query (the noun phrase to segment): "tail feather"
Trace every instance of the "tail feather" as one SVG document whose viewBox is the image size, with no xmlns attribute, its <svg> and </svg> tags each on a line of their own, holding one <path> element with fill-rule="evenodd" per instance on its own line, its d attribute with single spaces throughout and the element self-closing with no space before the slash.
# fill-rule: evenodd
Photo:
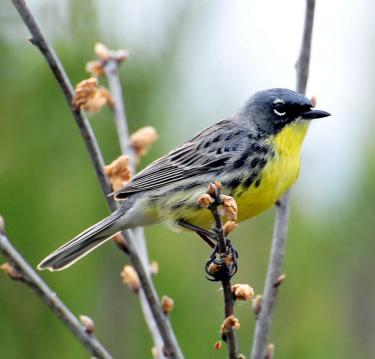
<svg viewBox="0 0 375 359">
<path fill-rule="evenodd" d="M 51 271 L 56 271 L 65 269 L 86 255 L 99 246 L 104 243 L 120 230 L 116 225 L 116 221 L 123 213 L 116 211 L 109 216 L 81 233 L 73 239 L 56 250 L 48 256 L 38 265 L 38 269 L 41 270 L 47 269 Z"/>
</svg>

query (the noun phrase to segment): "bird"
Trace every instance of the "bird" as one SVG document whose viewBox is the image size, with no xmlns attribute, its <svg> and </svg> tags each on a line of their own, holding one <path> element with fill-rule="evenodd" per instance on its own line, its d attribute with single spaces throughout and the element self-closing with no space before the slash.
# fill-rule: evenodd
<svg viewBox="0 0 375 359">
<path fill-rule="evenodd" d="M 214 218 L 209 210 L 199 206 L 198 199 L 206 190 L 209 183 L 220 181 L 222 188 L 222 193 L 234 197 L 238 207 L 238 222 L 257 216 L 275 204 L 280 198 L 295 182 L 300 172 L 301 160 L 301 147 L 308 130 L 311 120 L 331 116 L 327 111 L 315 109 L 311 100 L 302 94 L 283 88 L 275 88 L 257 92 L 248 99 L 239 110 L 232 115 L 208 127 L 186 142 L 150 164 L 137 174 L 122 188 L 111 194 L 120 204 L 119 208 L 107 217 L 90 227 L 46 257 L 37 267 L 41 270 L 46 269 L 53 271 L 65 269 L 108 240 L 121 230 L 164 222 L 174 229 L 183 227 L 203 231 L 212 227 Z"/>
</svg>

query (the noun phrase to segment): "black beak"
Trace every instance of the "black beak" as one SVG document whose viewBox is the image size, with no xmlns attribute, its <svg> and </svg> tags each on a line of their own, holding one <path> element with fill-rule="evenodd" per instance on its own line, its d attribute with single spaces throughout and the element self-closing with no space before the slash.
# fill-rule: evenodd
<svg viewBox="0 0 375 359">
<path fill-rule="evenodd" d="M 310 120 L 315 119 L 326 117 L 330 116 L 331 114 L 325 111 L 312 109 L 311 110 L 301 113 L 300 116 L 304 119 Z"/>
</svg>

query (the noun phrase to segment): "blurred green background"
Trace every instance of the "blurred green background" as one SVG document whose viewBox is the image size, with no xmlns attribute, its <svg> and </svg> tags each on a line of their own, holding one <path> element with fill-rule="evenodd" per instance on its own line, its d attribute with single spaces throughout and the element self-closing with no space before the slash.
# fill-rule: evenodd
<svg viewBox="0 0 375 359">
<path fill-rule="evenodd" d="M 374 31 L 369 16 L 372 2 L 344 3 L 321 1 L 317 8 L 309 94 L 318 95 L 319 105 L 334 116 L 313 125 L 306 144 L 302 175 L 295 189 L 284 270 L 288 278 L 281 288 L 270 340 L 275 343 L 277 358 L 375 358 L 374 216 L 375 170 L 372 86 L 367 80 L 372 73 Z M 127 48 L 131 56 L 121 69 L 130 130 L 150 124 L 158 129 L 160 139 L 141 163 L 142 167 L 213 122 L 232 113 L 254 91 L 269 87 L 294 87 L 294 61 L 297 56 L 301 34 L 303 2 L 245 1 L 228 4 L 214 2 L 162 1 L 50 1 L 33 0 L 28 3 L 55 48 L 74 84 L 88 76 L 84 71 L 85 62 L 94 58 L 93 47 L 98 40 L 113 48 Z M 0 212 L 5 218 L 9 238 L 34 267 L 48 253 L 108 213 L 85 147 L 60 90 L 40 54 L 26 40 L 28 34 L 9 1 L 0 2 Z M 172 296 L 176 304 L 171 319 L 186 358 L 226 358 L 226 350 L 214 351 L 223 317 L 223 303 L 219 285 L 206 281 L 202 267 L 209 253 L 208 248 L 190 233 L 175 234 L 159 224 L 146 229 L 150 258 L 159 262 L 161 270 L 155 279 L 159 294 Z M 97 335 L 116 358 L 150 358 L 152 344 L 136 296 L 121 284 L 120 272 L 127 259 L 109 243 L 65 272 L 40 274 L 74 312 L 91 316 L 96 321 Z M 0 358 L 88 358 L 88 354 L 31 290 L 0 275 Z M 262 292 L 268 259 L 274 216 L 274 209 L 242 225 L 232 237 L 240 254 L 240 268 L 234 282 L 252 284 L 257 294 Z M 119 154 L 111 111 L 105 109 L 91 120 L 108 163 Z M 254 325 L 254 316 L 248 303 L 239 303 L 235 309 L 241 323 L 239 334 L 241 352 L 249 356 Z"/>
</svg>

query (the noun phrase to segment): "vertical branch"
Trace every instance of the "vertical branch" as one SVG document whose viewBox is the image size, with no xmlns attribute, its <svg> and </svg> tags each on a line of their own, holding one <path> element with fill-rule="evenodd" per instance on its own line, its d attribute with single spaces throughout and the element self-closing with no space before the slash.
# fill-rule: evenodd
<svg viewBox="0 0 375 359">
<path fill-rule="evenodd" d="M 280 199 L 277 210 L 269 263 L 261 309 L 256 324 L 251 357 L 254 359 L 264 359 L 266 351 L 268 338 L 276 302 L 279 284 L 281 283 L 280 279 L 285 250 L 290 209 L 290 203 L 291 193 L 290 190 Z M 297 92 L 305 94 L 307 83 L 309 70 L 313 24 L 315 4 L 315 0 L 306 0 L 306 6 L 303 35 L 300 53 L 296 65 L 296 72 L 297 76 L 296 87 Z"/>
<path fill-rule="evenodd" d="M 229 254 L 227 248 L 229 245 L 230 241 L 226 238 L 218 206 L 225 204 L 221 195 L 221 182 L 217 182 L 214 184 L 210 184 L 207 194 L 203 196 L 199 199 L 200 203 L 208 195 L 210 196 L 212 202 L 209 207 L 214 218 L 215 224 L 213 229 L 216 234 L 217 242 L 217 248 L 214 249 L 214 252 L 209 263 L 209 269 L 212 264 L 216 267 L 212 274 L 210 270 L 209 271 L 212 278 L 216 281 L 220 281 L 222 285 L 224 297 L 224 311 L 225 317 L 222 329 L 222 335 L 224 335 L 227 346 L 229 359 L 238 359 L 239 357 L 238 341 L 234 325 L 234 306 L 235 302 L 230 278 L 235 274 L 230 266 L 234 265 L 237 266 L 237 258 L 233 258 L 238 255 L 230 245 L 231 252 Z M 236 216 L 237 214 L 237 205 L 236 207 Z"/>
<path fill-rule="evenodd" d="M 121 62 L 110 56 L 104 64 L 104 70 L 108 81 L 111 94 L 114 101 L 115 121 L 119 138 L 120 146 L 122 153 L 128 155 L 130 160 L 130 166 L 134 175 L 136 172 L 136 154 L 133 147 L 130 142 L 122 88 L 119 76 L 119 67 Z M 164 349 L 163 340 L 158 329 L 159 325 L 156 321 L 152 311 L 147 302 L 147 295 L 142 286 L 139 292 L 139 298 L 144 316 L 155 345 L 160 356 L 160 358 L 164 357 Z M 134 256 L 139 255 L 144 268 L 149 268 L 149 261 L 143 228 L 138 228 L 131 230 L 132 237 L 126 236 L 128 251 L 131 258 L 133 257 L 132 261 L 137 260 Z M 172 346 L 178 347 L 177 342 L 167 317 L 158 319 L 167 322 L 168 328 L 164 329 L 170 332 L 170 339 L 175 343 L 171 343 Z M 152 281 L 149 271 L 145 271 L 144 280 Z M 149 291 L 148 295 L 158 297 L 156 291 Z"/>
<path fill-rule="evenodd" d="M 179 347 L 168 318 L 163 313 L 156 290 L 136 248 L 135 239 L 131 230 L 125 230 L 123 233 L 128 242 L 129 255 L 133 265 L 140 279 L 145 296 L 149 307 L 164 343 L 164 352 L 171 358 L 184 358 Z M 31 42 L 38 47 L 45 58 L 64 94 L 70 109 L 74 92 L 71 84 L 65 71 L 53 49 L 48 43 L 44 37 L 35 19 L 26 5 L 24 0 L 12 0 L 13 3 L 32 36 Z M 86 118 L 81 111 L 72 109 L 72 113 L 84 140 L 103 192 L 109 206 L 112 211 L 116 210 L 118 206 L 117 202 L 111 197 L 107 197 L 111 191 L 111 187 L 104 172 L 104 162 L 94 134 L 91 127 Z"/>
<path fill-rule="evenodd" d="M 99 341 L 93 335 L 88 333 L 83 325 L 40 277 L 17 251 L 12 245 L 5 233 L 3 220 L 0 215 L 0 251 L 7 260 L 11 267 L 8 272 L 11 278 L 21 281 L 31 288 L 51 310 L 64 324 L 71 332 L 84 346 L 93 356 L 102 359 L 111 359 L 112 357 Z"/>
<path fill-rule="evenodd" d="M 121 85 L 118 73 L 119 66 L 119 62 L 114 59 L 109 58 L 104 65 L 104 69 L 108 82 L 110 90 L 114 100 L 115 121 L 117 129 L 121 151 L 124 155 L 125 154 L 129 155 L 131 163 L 132 170 L 136 169 L 135 168 L 135 153 L 134 149 L 131 145 L 129 139 L 129 134 L 127 121 L 124 103 L 123 98 L 123 94 Z"/>
</svg>

